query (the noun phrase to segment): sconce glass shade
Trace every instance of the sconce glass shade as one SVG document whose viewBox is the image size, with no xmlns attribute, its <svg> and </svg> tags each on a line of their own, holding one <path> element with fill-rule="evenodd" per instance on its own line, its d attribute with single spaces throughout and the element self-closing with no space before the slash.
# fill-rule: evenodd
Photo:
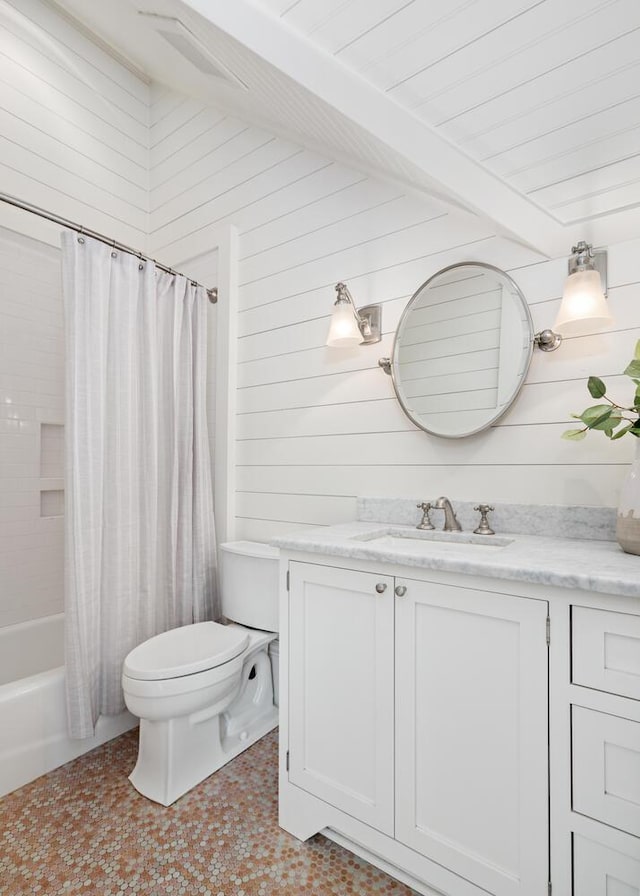
<svg viewBox="0 0 640 896">
<path fill-rule="evenodd" d="M 577 336 L 589 334 L 613 325 L 613 319 L 609 311 L 603 291 L 600 273 L 596 270 L 579 270 L 569 276 L 565 283 L 561 305 L 553 329 L 562 336 Z"/>
<path fill-rule="evenodd" d="M 353 306 L 348 301 L 338 301 L 334 306 L 326 345 L 330 347 L 345 347 L 358 345 L 362 342 L 363 338 L 355 316 Z"/>
</svg>

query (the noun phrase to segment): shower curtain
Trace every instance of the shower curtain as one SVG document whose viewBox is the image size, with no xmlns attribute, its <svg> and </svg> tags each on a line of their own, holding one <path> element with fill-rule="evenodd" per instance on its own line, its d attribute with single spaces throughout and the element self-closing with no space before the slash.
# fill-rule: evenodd
<svg viewBox="0 0 640 896">
<path fill-rule="evenodd" d="M 207 322 L 208 302 L 205 291 L 184 278 L 159 271 L 153 264 L 76 233 L 62 233 L 63 284 L 67 364 L 66 397 L 65 657 L 69 727 L 72 738 L 92 736 L 99 714 L 116 714 L 125 709 L 121 685 L 122 662 L 129 650 L 151 636 L 176 626 L 215 618 L 215 543 L 206 412 Z"/>
</svg>

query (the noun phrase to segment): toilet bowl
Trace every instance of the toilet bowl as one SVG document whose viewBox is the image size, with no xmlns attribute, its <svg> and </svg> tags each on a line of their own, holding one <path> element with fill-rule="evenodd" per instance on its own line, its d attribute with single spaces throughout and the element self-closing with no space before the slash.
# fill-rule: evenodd
<svg viewBox="0 0 640 896">
<path fill-rule="evenodd" d="M 127 709 L 140 718 L 138 758 L 129 780 L 142 795 L 168 806 L 278 724 L 278 710 L 274 703 L 274 691 L 269 646 L 278 636 L 278 549 L 248 541 L 220 545 L 222 611 L 231 623 L 202 622 L 173 629 L 146 640 L 127 655 L 123 667 L 122 682 Z M 267 631 L 251 627 L 250 620 L 268 627 Z"/>
</svg>

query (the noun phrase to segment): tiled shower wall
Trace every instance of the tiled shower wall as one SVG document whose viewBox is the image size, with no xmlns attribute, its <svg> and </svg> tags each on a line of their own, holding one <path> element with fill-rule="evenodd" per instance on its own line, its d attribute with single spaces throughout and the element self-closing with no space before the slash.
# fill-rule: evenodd
<svg viewBox="0 0 640 896">
<path fill-rule="evenodd" d="M 63 609 L 63 539 L 64 485 L 63 481 L 64 361 L 63 318 L 59 250 L 0 228 L 0 627 L 59 612 Z"/>
</svg>

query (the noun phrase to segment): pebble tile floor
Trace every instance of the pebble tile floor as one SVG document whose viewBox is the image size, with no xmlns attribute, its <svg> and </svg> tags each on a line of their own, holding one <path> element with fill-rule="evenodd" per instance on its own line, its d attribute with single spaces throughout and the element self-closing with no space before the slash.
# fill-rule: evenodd
<svg viewBox="0 0 640 896">
<path fill-rule="evenodd" d="M 265 896 L 369 896 L 411 896 L 414 892 L 320 835 L 302 844 L 277 826 L 277 732 L 268 735 L 167 809 L 138 795 L 126 778 L 135 763 L 138 731 L 132 731 L 42 777 L 0 800 L 0 895 L 7 896 L 83 894 L 87 896 Z"/>
</svg>

